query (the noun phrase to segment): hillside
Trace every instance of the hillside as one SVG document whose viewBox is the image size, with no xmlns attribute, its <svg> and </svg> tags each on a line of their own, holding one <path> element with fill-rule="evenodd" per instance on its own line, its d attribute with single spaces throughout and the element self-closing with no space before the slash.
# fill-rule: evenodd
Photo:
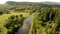
<svg viewBox="0 0 60 34">
<path fill-rule="evenodd" d="M 58 2 L 17 2 L 11 1 L 7 1 L 6 4 L 13 5 L 18 5 L 16 6 L 20 5 L 29 6 L 60 6 L 60 3 Z"/>
</svg>

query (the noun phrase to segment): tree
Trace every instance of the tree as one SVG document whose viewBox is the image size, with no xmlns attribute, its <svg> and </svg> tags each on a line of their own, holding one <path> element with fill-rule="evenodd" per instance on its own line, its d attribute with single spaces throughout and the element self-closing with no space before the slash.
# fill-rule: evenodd
<svg viewBox="0 0 60 34">
<path fill-rule="evenodd" d="M 22 27 L 24 18 L 22 14 L 19 16 L 18 15 L 14 16 L 15 15 L 10 16 L 6 22 L 8 22 L 4 25 L 8 30 L 7 34 L 15 34 L 15 32 L 20 28 L 18 27 Z"/>
</svg>

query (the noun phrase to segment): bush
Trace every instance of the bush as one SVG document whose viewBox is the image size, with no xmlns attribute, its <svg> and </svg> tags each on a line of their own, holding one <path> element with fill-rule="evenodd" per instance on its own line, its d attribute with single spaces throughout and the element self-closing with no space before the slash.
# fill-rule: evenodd
<svg viewBox="0 0 60 34">
<path fill-rule="evenodd" d="M 2 11 L 0 11 L 0 15 L 1 15 L 5 12 Z"/>
</svg>

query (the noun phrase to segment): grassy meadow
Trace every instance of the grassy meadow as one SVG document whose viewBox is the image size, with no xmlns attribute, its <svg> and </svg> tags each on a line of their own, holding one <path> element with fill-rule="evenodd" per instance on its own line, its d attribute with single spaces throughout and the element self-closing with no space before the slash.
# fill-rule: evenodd
<svg viewBox="0 0 60 34">
<path fill-rule="evenodd" d="M 5 21 L 9 16 L 14 15 L 20 15 L 21 14 L 25 17 L 26 17 L 30 14 L 28 13 L 21 13 L 23 12 L 19 13 L 13 12 L 10 14 L 6 14 L 0 15 L 0 24 L 4 24 Z"/>
</svg>

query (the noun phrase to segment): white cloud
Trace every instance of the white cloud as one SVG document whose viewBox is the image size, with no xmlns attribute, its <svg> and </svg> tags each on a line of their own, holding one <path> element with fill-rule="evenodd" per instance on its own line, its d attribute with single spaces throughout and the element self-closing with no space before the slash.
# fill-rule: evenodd
<svg viewBox="0 0 60 34">
<path fill-rule="evenodd" d="M 2 4 L 6 2 L 7 1 L 15 1 L 20 2 L 24 1 L 33 2 L 42 2 L 46 1 L 55 2 L 60 2 L 60 0 L 0 0 L 0 4 Z"/>
</svg>

